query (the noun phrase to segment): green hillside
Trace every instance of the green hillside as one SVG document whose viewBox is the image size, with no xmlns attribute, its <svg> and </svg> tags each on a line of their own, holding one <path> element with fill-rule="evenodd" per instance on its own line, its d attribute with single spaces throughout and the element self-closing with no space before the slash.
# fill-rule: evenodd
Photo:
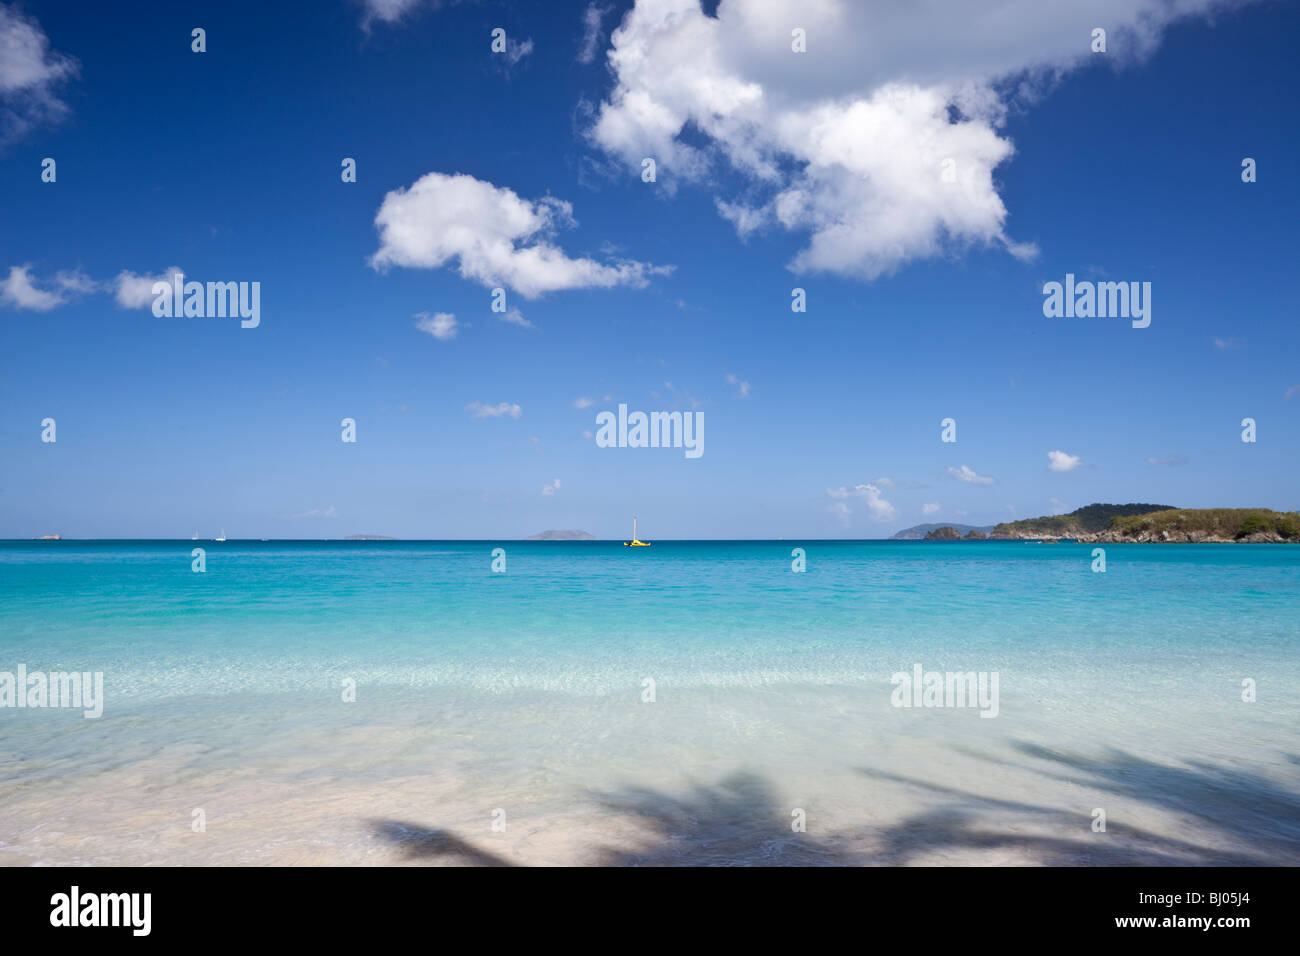
<svg viewBox="0 0 1300 956">
<path fill-rule="evenodd" d="M 1171 509 L 1143 515 L 1119 516 L 1112 521 L 1111 531 L 1125 538 L 1137 538 L 1145 535 L 1162 536 L 1166 533 L 1174 537 L 1202 536 L 1231 540 L 1239 540 L 1255 535 L 1274 535 L 1292 541 L 1300 539 L 1300 512 L 1280 512 L 1258 508 L 1236 509 L 1219 508 L 1215 509 Z"/>
<path fill-rule="evenodd" d="M 1173 510 L 1173 506 L 1141 503 L 1119 504 L 1108 504 L 1094 503 L 1064 515 L 1046 516 L 1002 523 L 994 528 L 991 537 L 1075 537 L 1081 535 L 1109 530 L 1113 519 L 1140 516 L 1151 513 Z"/>
</svg>

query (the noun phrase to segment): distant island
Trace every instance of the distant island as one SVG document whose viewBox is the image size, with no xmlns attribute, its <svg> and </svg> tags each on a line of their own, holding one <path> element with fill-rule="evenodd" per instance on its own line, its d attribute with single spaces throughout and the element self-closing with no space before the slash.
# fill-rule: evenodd
<svg viewBox="0 0 1300 956">
<path fill-rule="evenodd" d="M 394 541 L 400 539 L 379 535 L 351 535 L 344 538 L 347 541 Z"/>
<path fill-rule="evenodd" d="M 971 528 L 963 536 L 955 526 L 942 526 L 928 532 L 924 535 L 924 540 L 986 540 L 990 535 L 981 529 Z"/>
<path fill-rule="evenodd" d="M 1260 508 L 1180 509 L 1165 505 L 1133 503 L 1124 505 L 1099 503 L 1086 506 L 1068 514 L 1026 519 L 998 524 L 989 535 L 990 539 L 1013 540 L 1072 539 L 1085 543 L 1276 543 L 1300 542 L 1300 512 L 1281 512 Z M 925 536 L 930 540 L 964 540 L 953 526 Z"/>
<path fill-rule="evenodd" d="M 973 526 L 962 524 L 929 523 L 914 526 L 895 533 L 891 538 L 897 540 L 921 540 L 926 538 L 933 532 L 943 529 L 950 529 L 960 537 L 973 531 L 977 531 L 985 535 L 991 533 L 995 526 Z"/>
<path fill-rule="evenodd" d="M 599 539 L 584 530 L 548 530 L 530 536 L 524 539 L 530 541 L 594 541 Z"/>
</svg>

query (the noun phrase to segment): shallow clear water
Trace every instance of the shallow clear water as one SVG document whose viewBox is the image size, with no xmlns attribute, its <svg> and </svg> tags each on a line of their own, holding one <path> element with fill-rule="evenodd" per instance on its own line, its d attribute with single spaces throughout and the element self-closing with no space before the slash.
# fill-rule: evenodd
<svg viewBox="0 0 1300 956">
<path fill-rule="evenodd" d="M 1300 857 L 1300 701 L 1300 547 L 1260 545 L 1107 545 L 1105 574 L 1092 572 L 1092 546 L 1011 542 L 663 542 L 630 551 L 617 542 L 65 542 L 0 542 L 0 669 L 103 671 L 104 716 L 90 721 L 74 710 L 0 708 L 0 861 L 42 862 L 979 863 L 1296 862 Z M 985 720 L 976 709 L 891 707 L 891 674 L 925 670 L 999 673 L 998 717 Z M 806 549 L 807 572 L 791 572 L 793 547 Z M 506 549 L 506 573 L 492 573 L 492 548 Z M 190 570 L 194 546 L 206 549 L 206 573 Z M 1242 680 L 1256 681 L 1258 700 L 1242 701 Z M 206 832 L 191 828 L 194 808 L 205 809 Z M 1095 809 L 1107 811 L 1106 832 L 1092 830 Z M 790 829 L 796 810 L 805 812 L 807 833 Z M 344 681 L 356 682 L 356 702 L 343 701 Z M 505 830 L 491 828 L 496 809 L 505 810 Z"/>
</svg>

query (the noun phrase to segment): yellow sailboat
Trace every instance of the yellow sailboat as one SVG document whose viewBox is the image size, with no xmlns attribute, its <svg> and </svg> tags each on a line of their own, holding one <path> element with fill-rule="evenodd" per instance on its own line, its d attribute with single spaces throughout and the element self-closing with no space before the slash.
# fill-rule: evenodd
<svg viewBox="0 0 1300 956">
<path fill-rule="evenodd" d="M 624 546 L 641 547 L 646 547 L 650 546 L 650 542 L 643 542 L 637 539 L 636 521 L 638 521 L 634 515 L 633 536 L 633 540 L 630 542 L 624 542 Z"/>
</svg>

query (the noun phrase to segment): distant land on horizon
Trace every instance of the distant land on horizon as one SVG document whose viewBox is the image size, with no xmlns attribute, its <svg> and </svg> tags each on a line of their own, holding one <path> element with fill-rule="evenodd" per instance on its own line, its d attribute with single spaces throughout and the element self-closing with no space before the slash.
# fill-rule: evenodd
<svg viewBox="0 0 1300 956">
<path fill-rule="evenodd" d="M 964 535 L 972 531 L 976 531 L 986 534 L 991 533 L 996 525 L 976 526 L 947 522 L 918 524 L 893 534 L 890 540 L 923 540 L 928 533 L 947 527 L 955 530 Z"/>
<path fill-rule="evenodd" d="M 1066 514 L 1045 516 L 1001 523 L 994 529 L 994 534 L 1005 536 L 1020 536 L 1026 534 L 1059 534 L 1063 531 L 1077 532 L 1083 534 L 1103 532 L 1112 527 L 1112 519 L 1119 517 L 1129 517 L 1148 514 L 1156 512 L 1177 510 L 1176 506 L 1146 503 L 1112 504 L 1093 503 Z"/>
<path fill-rule="evenodd" d="M 1300 543 L 1300 511 L 1278 511 L 1266 508 L 1217 508 L 1181 509 L 1166 505 L 1143 503 L 1116 504 L 1094 503 L 1069 512 L 982 526 L 940 522 L 917 524 L 881 538 L 792 536 L 733 538 L 672 538 L 660 540 L 681 542 L 890 541 L 948 541 L 1070 539 L 1091 543 L 1159 542 L 1170 543 Z M 582 529 L 550 529 L 522 538 L 491 537 L 477 538 L 404 538 L 372 534 L 354 534 L 339 538 L 269 538 L 230 536 L 231 543 L 318 541 L 418 543 L 428 541 L 616 541 L 620 538 L 603 539 Z M 198 541 L 204 543 L 217 539 L 128 537 L 83 538 L 55 533 L 21 538 L 0 538 L 1 542 L 25 542 Z"/>
<path fill-rule="evenodd" d="M 1280 512 L 1262 508 L 1180 509 L 1165 505 L 1133 503 L 1123 505 L 1095 503 L 1066 514 L 1045 516 L 997 524 L 988 537 L 993 540 L 1073 539 L 1088 543 L 1300 543 L 1300 512 Z M 959 535 L 942 530 L 964 526 L 943 526 L 927 535 L 930 540 L 959 540 Z"/>
<path fill-rule="evenodd" d="M 1114 518 L 1139 516 L 1159 512 L 1177 510 L 1175 506 L 1148 503 L 1110 504 L 1094 503 L 1065 514 L 1044 516 L 1000 523 L 991 532 L 992 537 L 1006 538 L 1043 537 L 1076 537 L 1104 532 L 1110 529 Z"/>
</svg>

